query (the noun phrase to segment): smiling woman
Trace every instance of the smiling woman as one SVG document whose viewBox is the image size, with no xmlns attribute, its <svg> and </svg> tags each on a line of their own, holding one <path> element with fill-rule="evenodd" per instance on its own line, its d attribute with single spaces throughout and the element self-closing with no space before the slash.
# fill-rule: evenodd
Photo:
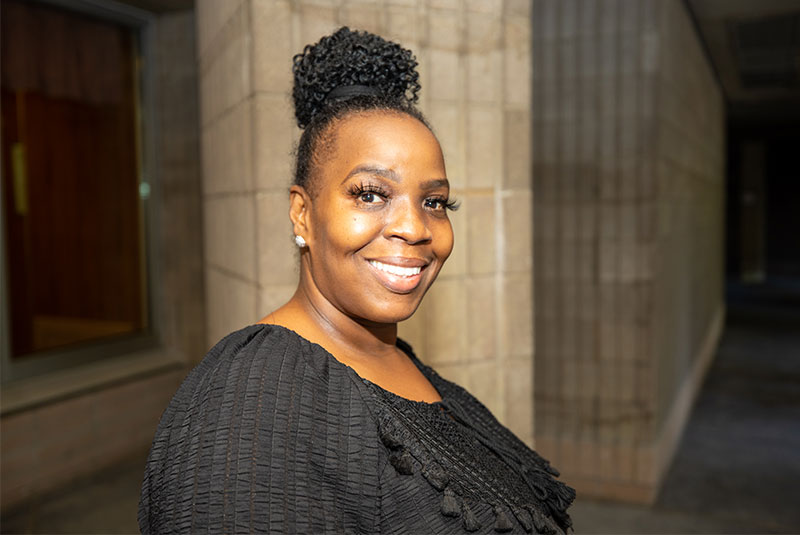
<svg viewBox="0 0 800 535">
<path fill-rule="evenodd" d="M 294 57 L 296 118 L 304 131 L 298 146 L 295 181 L 289 191 L 289 214 L 300 253 L 300 280 L 293 298 L 257 323 L 223 338 L 188 376 L 162 417 L 147 464 L 139 512 L 142 533 L 248 532 L 451 533 L 482 531 L 555 533 L 569 530 L 568 507 L 575 493 L 553 477 L 558 473 L 503 426 L 474 397 L 420 362 L 407 344 L 397 338 L 397 323 L 412 316 L 452 251 L 454 237 L 447 210 L 454 209 L 440 144 L 414 104 L 419 86 L 412 53 L 373 34 L 341 29 Z"/>
</svg>

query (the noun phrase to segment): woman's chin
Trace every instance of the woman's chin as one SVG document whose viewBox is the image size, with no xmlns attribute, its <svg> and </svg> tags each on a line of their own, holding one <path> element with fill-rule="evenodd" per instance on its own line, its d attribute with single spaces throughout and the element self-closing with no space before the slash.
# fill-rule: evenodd
<svg viewBox="0 0 800 535">
<path fill-rule="evenodd" d="M 407 320 L 415 313 L 419 306 L 421 300 L 414 300 L 413 302 L 403 303 L 388 303 L 384 306 L 377 307 L 364 314 L 362 318 L 372 323 L 379 324 L 387 324 L 398 323 Z"/>
</svg>

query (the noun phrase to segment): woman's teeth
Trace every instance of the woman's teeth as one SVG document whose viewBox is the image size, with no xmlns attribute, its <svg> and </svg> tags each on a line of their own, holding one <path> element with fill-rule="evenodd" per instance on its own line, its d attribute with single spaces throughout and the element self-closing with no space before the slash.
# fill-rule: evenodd
<svg viewBox="0 0 800 535">
<path fill-rule="evenodd" d="M 420 273 L 422 268 L 420 267 L 404 267 L 386 264 L 372 260 L 369 263 L 378 269 L 399 276 L 408 277 L 416 275 Z"/>
</svg>

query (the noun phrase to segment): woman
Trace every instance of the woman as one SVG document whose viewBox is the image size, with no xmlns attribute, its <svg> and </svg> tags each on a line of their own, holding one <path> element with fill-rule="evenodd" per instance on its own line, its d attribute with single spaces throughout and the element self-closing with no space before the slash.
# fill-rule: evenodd
<svg viewBox="0 0 800 535">
<path fill-rule="evenodd" d="M 453 232 L 446 212 L 453 207 L 440 145 L 414 104 L 420 87 L 411 52 L 374 35 L 343 28 L 294 57 L 294 100 L 298 125 L 304 129 L 297 151 L 295 184 L 290 188 L 290 217 L 300 255 L 300 279 L 296 293 L 289 302 L 254 325 L 233 333 L 217 344 L 185 380 L 162 417 L 147 464 L 138 516 L 142 533 L 321 532 L 363 533 L 566 532 L 571 524 L 566 512 L 575 492 L 552 477 L 558 474 L 503 426 L 472 396 L 419 362 L 408 345 L 397 338 L 397 323 L 412 315 L 452 250 Z"/>
</svg>

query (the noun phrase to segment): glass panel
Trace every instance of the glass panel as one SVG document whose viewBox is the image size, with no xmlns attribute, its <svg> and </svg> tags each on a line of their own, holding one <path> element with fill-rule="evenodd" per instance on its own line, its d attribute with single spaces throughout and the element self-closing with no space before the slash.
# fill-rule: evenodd
<svg viewBox="0 0 800 535">
<path fill-rule="evenodd" d="M 2 189 L 9 303 L 11 358 L 24 357 L 45 350 L 135 333 L 147 328 L 142 209 L 139 188 L 139 165 L 137 123 L 136 34 L 128 27 L 28 1 L 3 0 L 0 17 L 2 46 Z"/>
</svg>

